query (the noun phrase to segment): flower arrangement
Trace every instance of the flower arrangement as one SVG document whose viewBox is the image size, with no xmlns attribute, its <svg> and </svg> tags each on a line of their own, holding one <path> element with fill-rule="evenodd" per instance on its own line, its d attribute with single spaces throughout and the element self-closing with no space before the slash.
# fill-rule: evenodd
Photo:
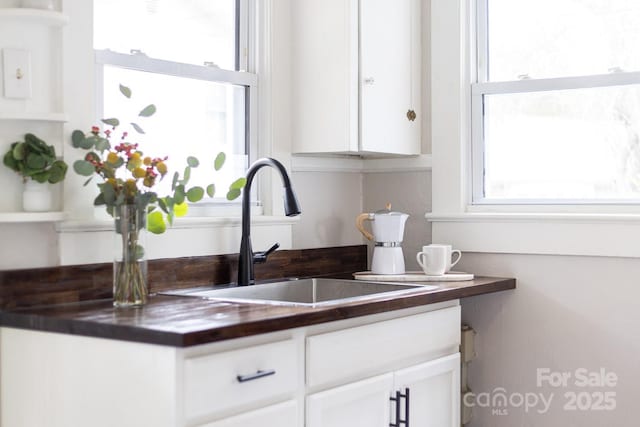
<svg viewBox="0 0 640 427">
<path fill-rule="evenodd" d="M 72 134 L 72 146 L 89 151 L 82 160 L 77 160 L 73 165 L 75 172 L 80 175 L 90 177 L 83 185 L 88 185 L 96 175 L 102 181 L 97 184 L 99 192 L 93 203 L 98 206 L 104 205 L 108 213 L 113 217 L 117 206 L 128 205 L 135 205 L 148 211 L 149 231 L 158 234 L 163 233 L 176 217 L 184 216 L 188 209 L 187 201 L 193 203 L 200 201 L 205 193 L 210 197 L 214 197 L 216 187 L 213 183 L 204 188 L 197 186 L 188 186 L 192 168 L 198 167 L 200 163 L 198 159 L 192 156 L 187 158 L 187 163 L 182 176 L 176 171 L 173 175 L 171 189 L 172 193 L 161 197 L 153 190 L 154 186 L 168 174 L 167 157 L 154 157 L 145 155 L 137 143 L 130 142 L 130 134 L 126 131 L 121 132 L 119 140 L 114 142 L 114 134 L 121 124 L 118 118 L 102 119 L 102 122 L 111 128 L 103 131 L 97 126 L 93 126 L 88 134 L 76 129 Z M 238 198 L 246 180 L 243 177 L 232 183 L 227 194 L 227 199 L 232 200 Z M 221 151 L 214 160 L 214 169 L 218 172 L 223 166 L 227 156 Z M 155 105 L 151 104 L 141 110 L 138 116 L 142 118 L 151 117 L 156 111 Z M 120 93 L 131 99 L 132 92 L 128 87 L 120 85 Z M 139 124 L 132 122 L 131 126 L 139 134 L 145 133 Z"/>
<path fill-rule="evenodd" d="M 116 231 L 122 238 L 122 249 L 114 264 L 114 305 L 143 305 L 146 300 L 146 264 L 144 260 L 144 248 L 140 241 L 140 231 L 146 227 L 151 233 L 162 234 L 175 218 L 185 215 L 188 209 L 188 202 L 199 202 L 206 192 L 210 198 L 215 195 L 215 187 L 213 183 L 204 188 L 197 186 L 189 186 L 191 170 L 201 164 L 193 155 L 187 158 L 187 164 L 182 175 L 176 171 L 173 175 L 170 194 L 161 196 L 153 189 L 168 173 L 167 156 L 156 157 L 144 154 L 137 143 L 131 142 L 131 135 L 126 131 L 121 132 L 118 139 L 115 134 L 122 123 L 116 117 L 102 120 L 109 128 L 103 131 L 95 125 L 88 134 L 76 129 L 72 134 L 72 147 L 89 151 L 84 158 L 75 162 L 73 168 L 77 174 L 90 178 L 83 185 L 87 185 L 96 177 L 100 180 L 97 184 L 99 192 L 93 203 L 97 206 L 105 206 L 108 213 L 115 218 Z M 238 197 L 246 181 L 243 177 L 231 184 L 226 199 L 232 200 Z M 156 111 L 155 105 L 149 104 L 138 113 L 139 118 L 151 117 Z M 221 170 L 226 158 L 221 151 L 214 160 L 214 170 Z M 127 87 L 120 85 L 120 93 L 130 99 L 133 92 Z M 146 133 L 138 123 L 131 122 L 131 128 L 140 135 Z"/>
</svg>

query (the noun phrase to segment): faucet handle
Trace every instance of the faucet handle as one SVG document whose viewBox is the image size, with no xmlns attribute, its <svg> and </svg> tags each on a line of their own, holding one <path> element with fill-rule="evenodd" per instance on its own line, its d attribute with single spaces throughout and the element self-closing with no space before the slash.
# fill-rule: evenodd
<svg viewBox="0 0 640 427">
<path fill-rule="evenodd" d="M 280 243 L 276 243 L 267 250 L 263 252 L 257 252 L 253 254 L 253 259 L 255 263 L 262 263 L 266 262 L 269 255 L 275 251 L 280 247 Z"/>
</svg>

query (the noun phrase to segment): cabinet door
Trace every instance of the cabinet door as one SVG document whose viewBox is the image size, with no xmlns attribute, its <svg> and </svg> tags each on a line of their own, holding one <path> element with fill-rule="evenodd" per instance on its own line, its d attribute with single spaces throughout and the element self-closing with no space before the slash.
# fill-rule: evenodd
<svg viewBox="0 0 640 427">
<path fill-rule="evenodd" d="M 360 133 L 360 151 L 370 152 L 404 154 L 420 154 L 420 116 L 411 121 L 406 114 L 411 110 L 419 114 L 420 104 L 420 3 L 416 0 L 368 0 L 360 2 L 360 94 L 361 98 Z"/>
<path fill-rule="evenodd" d="M 236 416 L 231 417 L 218 421 L 199 426 L 200 427 L 297 427 L 299 418 L 298 413 L 298 406 L 297 401 L 292 400 L 279 404 L 273 405 Z"/>
<path fill-rule="evenodd" d="M 403 391 L 408 387 L 410 394 L 409 401 L 410 423 L 411 427 L 460 427 L 460 359 L 458 353 L 395 372 L 395 389 Z"/>
<path fill-rule="evenodd" d="M 306 427 L 388 427 L 389 423 L 390 397 L 390 391 L 393 385 L 393 374 L 383 375 L 352 383 L 307 396 L 306 417 Z"/>
<path fill-rule="evenodd" d="M 354 152 L 358 151 L 358 0 L 295 0 L 291 2 L 292 104 L 292 136 L 293 152 L 302 153 L 333 153 Z"/>
</svg>

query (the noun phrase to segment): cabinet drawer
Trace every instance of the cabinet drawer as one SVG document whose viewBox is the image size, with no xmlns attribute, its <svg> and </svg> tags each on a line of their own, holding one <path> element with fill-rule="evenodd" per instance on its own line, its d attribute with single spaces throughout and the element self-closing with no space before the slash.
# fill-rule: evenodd
<svg viewBox="0 0 640 427">
<path fill-rule="evenodd" d="M 297 427 L 299 418 L 298 409 L 298 404 L 294 399 L 286 402 L 270 406 L 231 417 L 218 421 L 199 426 L 200 427 Z"/>
<path fill-rule="evenodd" d="M 293 394 L 297 386 L 297 379 L 300 372 L 296 341 L 291 340 L 272 343 L 219 353 L 196 357 L 185 360 L 184 369 L 184 401 L 186 418 L 190 420 L 236 407 L 273 402 Z"/>
<path fill-rule="evenodd" d="M 460 306 L 439 310 L 313 336 L 306 338 L 307 363 L 306 380 L 309 387 L 338 384 L 396 369 L 410 363 L 433 358 L 456 351 L 460 341 Z"/>
</svg>

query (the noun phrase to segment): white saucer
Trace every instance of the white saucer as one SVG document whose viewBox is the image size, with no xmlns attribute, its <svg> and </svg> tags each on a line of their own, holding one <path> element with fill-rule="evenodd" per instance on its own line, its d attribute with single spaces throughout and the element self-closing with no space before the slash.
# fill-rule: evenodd
<svg viewBox="0 0 640 427">
<path fill-rule="evenodd" d="M 409 271 L 404 274 L 392 275 L 373 274 L 369 271 L 354 273 L 353 275 L 356 280 L 389 281 L 414 282 L 464 281 L 475 279 L 473 273 L 455 272 L 445 273 L 444 275 L 436 276 L 427 276 L 421 271 Z"/>
</svg>

